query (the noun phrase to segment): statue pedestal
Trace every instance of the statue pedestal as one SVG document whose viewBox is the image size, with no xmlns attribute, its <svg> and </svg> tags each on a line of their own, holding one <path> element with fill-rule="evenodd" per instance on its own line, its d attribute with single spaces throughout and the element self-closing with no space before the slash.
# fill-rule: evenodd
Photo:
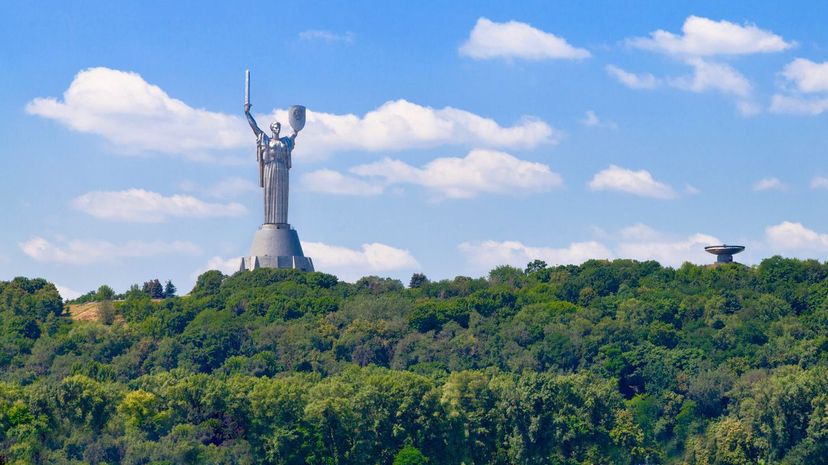
<svg viewBox="0 0 828 465">
<path fill-rule="evenodd" d="M 249 256 L 241 258 L 240 271 L 262 268 L 281 268 L 298 269 L 304 271 L 314 271 L 312 260 L 304 256 L 297 232 L 286 223 L 272 224 L 268 223 L 262 225 L 255 234 Z"/>
</svg>

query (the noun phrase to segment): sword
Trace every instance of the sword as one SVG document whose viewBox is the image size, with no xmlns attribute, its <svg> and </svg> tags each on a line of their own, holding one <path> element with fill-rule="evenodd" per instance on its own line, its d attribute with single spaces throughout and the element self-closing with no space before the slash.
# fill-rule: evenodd
<svg viewBox="0 0 828 465">
<path fill-rule="evenodd" d="M 264 187 L 264 163 L 261 143 L 257 142 L 257 162 L 259 163 L 260 187 Z M 250 70 L 246 68 L 245 75 L 245 104 L 246 106 L 250 104 Z M 262 138 L 260 135 L 260 141 Z"/>
<path fill-rule="evenodd" d="M 250 103 L 250 71 L 248 68 L 245 73 L 245 102 L 244 100 L 245 105 L 249 105 Z"/>
</svg>

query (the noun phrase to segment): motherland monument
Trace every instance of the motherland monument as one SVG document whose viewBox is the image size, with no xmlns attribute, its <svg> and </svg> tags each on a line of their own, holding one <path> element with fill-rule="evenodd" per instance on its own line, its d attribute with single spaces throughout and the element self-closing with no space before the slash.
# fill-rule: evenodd
<svg viewBox="0 0 828 465">
<path fill-rule="evenodd" d="M 250 70 L 245 72 L 245 95 L 244 112 L 248 122 L 256 137 L 257 145 L 256 158 L 259 165 L 259 182 L 264 194 L 264 221 L 255 234 L 249 255 L 241 259 L 240 271 L 251 270 L 259 268 L 290 268 L 305 271 L 315 271 L 310 257 L 305 257 L 296 230 L 292 229 L 288 221 L 289 175 L 292 154 L 298 134 L 305 124 L 305 107 L 296 105 L 289 108 L 289 123 L 294 132 L 289 137 L 280 137 L 281 124 L 275 121 L 270 124 L 271 136 L 260 129 L 250 112 Z"/>
</svg>

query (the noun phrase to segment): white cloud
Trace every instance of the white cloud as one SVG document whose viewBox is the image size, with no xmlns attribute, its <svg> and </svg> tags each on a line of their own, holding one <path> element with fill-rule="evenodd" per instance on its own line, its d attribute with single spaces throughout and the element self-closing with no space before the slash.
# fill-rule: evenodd
<svg viewBox="0 0 828 465">
<path fill-rule="evenodd" d="M 716 237 L 699 233 L 694 234 L 684 238 L 675 238 L 654 231 L 649 237 L 638 238 L 633 241 L 620 243 L 616 246 L 618 257 L 630 258 L 638 260 L 655 260 L 664 265 L 674 267 L 679 266 L 685 262 L 700 263 L 710 262 L 710 256 L 704 251 L 704 247 L 720 243 Z"/>
<path fill-rule="evenodd" d="M 241 257 L 225 258 L 214 256 L 209 259 L 205 268 L 196 274 L 197 276 L 204 272 L 211 270 L 218 270 L 227 275 L 231 275 L 240 270 Z"/>
<path fill-rule="evenodd" d="M 193 108 L 181 101 L 170 97 L 160 87 L 147 83 L 139 74 L 99 67 L 83 70 L 77 74 L 61 100 L 54 98 L 36 98 L 25 107 L 28 113 L 57 121 L 75 131 L 99 135 L 126 152 L 154 151 L 184 155 L 196 159 L 205 156 L 204 152 L 241 147 L 251 140 L 243 131 L 243 121 L 239 117 Z"/>
<path fill-rule="evenodd" d="M 605 68 L 611 76 L 626 86 L 635 89 L 653 89 L 665 83 L 671 87 L 687 91 L 698 93 L 709 91 L 717 91 L 723 94 L 732 95 L 739 97 L 736 103 L 737 109 L 743 116 L 750 116 L 760 113 L 761 107 L 751 98 L 752 86 L 749 80 L 736 70 L 727 64 L 710 62 L 696 57 L 690 57 L 683 61 L 694 69 L 691 75 L 662 79 L 649 74 L 636 74 L 628 72 L 614 65 L 609 65 Z"/>
<path fill-rule="evenodd" d="M 701 190 L 692 185 L 688 184 L 685 185 L 685 190 L 684 190 L 687 195 L 697 195 L 701 194 Z"/>
<path fill-rule="evenodd" d="M 753 186 L 753 190 L 756 191 L 779 190 L 784 190 L 785 186 L 778 178 L 774 177 L 767 177 L 769 178 L 764 178 L 756 182 Z"/>
<path fill-rule="evenodd" d="M 635 171 L 619 167 L 611 164 L 608 168 L 597 173 L 589 183 L 589 188 L 594 191 L 619 191 L 641 196 L 662 199 L 671 199 L 676 197 L 676 194 L 672 187 L 655 180 L 649 172 L 645 170 Z"/>
<path fill-rule="evenodd" d="M 771 226 L 766 229 L 766 239 L 769 244 L 775 248 L 783 250 L 802 250 L 818 252 L 824 252 L 828 251 L 828 234 L 824 234 L 818 233 L 808 228 L 797 222 L 785 221 L 777 225 Z"/>
<path fill-rule="evenodd" d="M 409 251 L 380 243 L 365 243 L 359 249 L 355 249 L 318 242 L 303 242 L 302 246 L 305 254 L 313 259 L 316 270 L 335 274 L 339 272 L 348 277 L 356 277 L 371 273 L 404 270 L 410 270 L 419 268 L 419 264 Z"/>
<path fill-rule="evenodd" d="M 223 204 L 219 203 L 209 203 L 187 195 L 178 195 L 166 196 L 141 189 L 130 189 L 123 191 L 95 191 L 84 194 L 72 200 L 72 206 L 77 209 L 97 218 L 117 221 L 151 223 L 162 222 L 171 218 L 208 218 L 237 217 L 246 214 L 246 208 L 238 203 Z"/>
<path fill-rule="evenodd" d="M 157 241 L 153 242 L 133 241 L 117 244 L 101 240 L 81 240 L 61 241 L 55 243 L 41 237 L 35 237 L 27 241 L 19 244 L 22 251 L 35 260 L 40 262 L 82 265 L 96 263 L 117 261 L 123 259 L 173 255 L 196 255 L 201 252 L 198 246 L 190 242 L 178 241 L 169 242 Z"/>
<path fill-rule="evenodd" d="M 472 30 L 468 39 L 459 49 L 459 54 L 476 59 L 515 58 L 530 60 L 563 59 L 581 59 L 590 57 L 590 52 L 582 48 L 573 47 L 564 39 L 553 34 L 537 29 L 526 23 L 511 21 L 503 23 L 496 23 L 486 18 L 480 17 Z"/>
<path fill-rule="evenodd" d="M 486 241 L 461 243 L 458 248 L 465 256 L 470 265 L 481 271 L 489 270 L 500 265 L 510 265 L 522 268 L 532 260 L 539 259 L 544 261 L 551 265 L 570 264 L 579 264 L 590 259 L 605 259 L 614 257 L 612 252 L 601 243 L 594 241 L 572 243 L 564 248 L 527 246 L 518 241 L 498 241 L 488 240 Z"/>
<path fill-rule="evenodd" d="M 447 145 L 471 145 L 478 147 L 532 148 L 544 144 L 555 145 L 561 140 L 562 134 L 543 121 L 530 117 L 524 117 L 515 125 L 508 127 L 501 126 L 494 120 L 482 117 L 470 112 L 450 107 L 439 109 L 422 106 L 402 99 L 388 102 L 362 116 L 351 114 L 341 115 L 308 111 L 306 126 L 297 139 L 296 157 L 314 157 L 335 152 L 354 151 L 396 151 L 417 148 L 429 148 Z M 280 109 L 267 116 L 260 117 L 259 121 L 287 121 L 287 110 Z"/>
<path fill-rule="evenodd" d="M 697 233 L 684 237 L 663 233 L 643 223 L 639 223 L 620 229 L 617 235 L 620 240 L 615 247 L 617 256 L 639 260 L 655 260 L 665 265 L 672 266 L 679 266 L 685 262 L 704 263 L 709 262 L 709 255 L 702 249 L 706 246 L 717 244 L 719 240 L 715 237 L 701 233 Z"/>
<path fill-rule="evenodd" d="M 704 250 L 705 246 L 721 243 L 716 237 L 699 233 L 683 237 L 662 233 L 644 224 L 638 223 L 622 229 L 615 234 L 608 234 L 597 228 L 604 241 L 612 240 L 615 244 L 611 245 L 596 241 L 576 242 L 564 248 L 557 248 L 541 246 L 528 246 L 518 241 L 493 241 L 465 242 L 459 245 L 459 249 L 465 256 L 467 263 L 478 272 L 485 272 L 497 266 L 506 264 L 521 267 L 533 260 L 540 259 L 551 265 L 580 264 L 589 259 L 608 259 L 619 258 L 640 260 L 655 260 L 666 266 L 678 267 L 685 262 L 700 263 L 710 263 L 712 258 Z"/>
<path fill-rule="evenodd" d="M 819 176 L 815 176 L 810 183 L 810 187 L 813 189 L 828 189 L 828 177 Z"/>
<path fill-rule="evenodd" d="M 669 80 L 671 86 L 681 89 L 699 93 L 709 90 L 716 90 L 725 94 L 732 94 L 741 97 L 748 97 L 753 89 L 750 82 L 741 74 L 727 64 L 707 62 L 698 58 L 687 59 L 687 64 L 694 68 L 693 75 Z"/>
<path fill-rule="evenodd" d="M 621 83 L 630 88 L 637 89 L 654 89 L 660 85 L 660 80 L 651 74 L 635 74 L 624 70 L 614 65 L 607 65 L 606 68 L 607 73 Z"/>
<path fill-rule="evenodd" d="M 816 63 L 806 59 L 798 58 L 787 65 L 781 73 L 787 80 L 793 82 L 799 91 L 808 93 L 817 92 L 828 92 L 828 61 L 821 63 Z"/>
<path fill-rule="evenodd" d="M 794 46 L 795 42 L 787 42 L 781 37 L 769 31 L 763 30 L 752 24 L 741 25 L 724 20 L 718 21 L 696 16 L 689 16 L 685 21 L 682 29 L 683 35 L 679 35 L 663 30 L 658 30 L 651 33 L 649 38 L 635 38 L 628 40 L 629 45 L 639 48 L 674 55 L 692 56 L 737 55 L 776 52 L 785 50 Z"/>
<path fill-rule="evenodd" d="M 160 88 L 147 82 L 139 74 L 104 68 L 91 68 L 78 73 L 61 98 L 36 98 L 26 106 L 28 113 L 54 120 L 76 131 L 99 135 L 125 153 L 154 152 L 173 154 L 200 161 L 241 163 L 239 158 L 217 155 L 222 150 L 246 148 L 252 152 L 255 144 L 253 136 L 244 119 L 238 116 L 194 108 L 169 96 Z M 311 158 L 342 151 L 393 151 L 449 145 L 472 145 L 480 147 L 532 148 L 542 144 L 557 144 L 563 135 L 546 123 L 536 118 L 525 116 L 513 126 L 501 126 L 495 121 L 464 110 L 448 107 L 436 109 L 401 100 L 393 100 L 362 116 L 308 111 L 306 128 L 301 133 L 297 142 L 296 156 Z M 275 109 L 270 114 L 256 114 L 261 127 L 267 127 L 272 120 L 287 122 L 287 109 Z"/>
<path fill-rule="evenodd" d="M 808 99 L 797 96 L 789 96 L 780 94 L 776 94 L 772 98 L 770 109 L 771 112 L 782 114 L 809 115 L 813 116 L 821 114 L 828 109 L 828 97 L 824 98 L 820 98 Z"/>
<path fill-rule="evenodd" d="M 349 31 L 342 34 L 335 33 L 327 30 L 320 30 L 311 29 L 300 32 L 298 36 L 301 40 L 308 41 L 321 41 L 329 43 L 342 42 L 349 44 L 353 43 L 354 39 L 354 34 Z"/>
<path fill-rule="evenodd" d="M 342 279 L 353 280 L 371 274 L 419 269 L 420 265 L 409 251 L 380 243 L 367 243 L 356 249 L 317 242 L 302 242 L 303 253 L 312 259 L 316 271 L 334 274 Z M 226 258 L 218 256 L 214 256 L 208 260 L 207 264 L 192 274 L 193 279 L 202 273 L 209 270 L 218 270 L 227 275 L 231 275 L 239 271 L 241 257 Z"/>
<path fill-rule="evenodd" d="M 379 193 L 383 185 L 404 184 L 418 185 L 435 192 L 438 198 L 473 198 L 483 193 L 504 194 L 521 194 L 541 192 L 562 186 L 562 178 L 545 164 L 521 160 L 507 153 L 489 150 L 474 149 L 465 157 L 450 157 L 434 159 L 421 168 L 415 167 L 402 161 L 386 158 L 378 162 L 356 166 L 350 169 L 351 173 L 364 179 L 351 176 L 344 176 L 332 171 L 325 170 L 312 173 L 303 179 L 307 189 L 329 193 L 368 195 Z M 327 185 L 321 181 L 330 181 Z"/>
<path fill-rule="evenodd" d="M 332 170 L 324 169 L 311 172 L 302 176 L 302 184 L 309 191 L 338 195 L 372 196 L 381 194 L 384 190 L 384 185 L 375 181 L 365 180 L 351 176 L 347 176 Z"/>
<path fill-rule="evenodd" d="M 68 287 L 57 284 L 55 286 L 59 293 L 62 299 L 67 300 L 72 300 L 79 297 L 85 293 L 74 290 Z"/>
<path fill-rule="evenodd" d="M 584 125 L 590 127 L 601 127 L 615 129 L 618 127 L 616 123 L 611 121 L 602 121 L 593 110 L 589 110 L 585 112 L 585 117 L 580 122 Z"/>
</svg>

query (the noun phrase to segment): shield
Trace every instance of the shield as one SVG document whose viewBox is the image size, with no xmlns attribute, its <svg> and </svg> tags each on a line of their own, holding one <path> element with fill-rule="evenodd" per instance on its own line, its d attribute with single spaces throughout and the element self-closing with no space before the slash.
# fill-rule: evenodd
<svg viewBox="0 0 828 465">
<path fill-rule="evenodd" d="M 305 125 L 306 117 L 306 107 L 299 105 L 295 105 L 289 108 L 289 122 L 291 127 L 297 132 L 303 129 Z"/>
</svg>

